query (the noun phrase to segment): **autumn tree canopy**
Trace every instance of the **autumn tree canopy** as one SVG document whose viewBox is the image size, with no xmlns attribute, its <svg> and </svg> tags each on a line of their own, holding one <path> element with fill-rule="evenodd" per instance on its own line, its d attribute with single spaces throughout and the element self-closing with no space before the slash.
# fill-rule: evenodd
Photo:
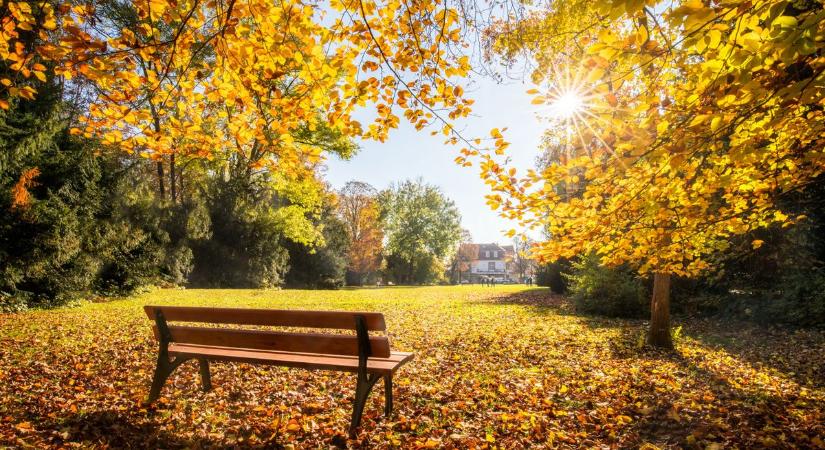
<svg viewBox="0 0 825 450">
<path fill-rule="evenodd" d="M 382 140 L 399 122 L 398 110 L 419 129 L 433 121 L 436 110 L 450 117 L 466 116 L 470 102 L 449 78 L 468 74 L 469 58 L 448 50 L 459 44 L 460 30 L 456 12 L 447 5 L 431 1 L 410 1 L 381 4 L 370 1 L 297 1 L 275 2 L 254 0 L 182 1 L 153 0 L 104 4 L 85 3 L 5 2 L 0 56 L 17 74 L 2 80 L 0 107 L 9 108 L 9 102 L 34 98 L 38 82 L 53 74 L 68 82 L 86 85 L 87 109 L 74 132 L 98 137 L 125 150 L 159 160 L 168 154 L 209 158 L 227 149 L 248 159 L 253 167 L 276 165 L 281 172 L 302 175 L 307 165 L 319 159 L 324 148 L 300 139 L 301 130 L 325 126 L 345 136 Z M 353 114 L 369 105 L 372 120 L 362 124 Z"/>
<path fill-rule="evenodd" d="M 366 182 L 350 181 L 340 190 L 338 198 L 338 214 L 344 224 L 349 241 L 348 258 L 348 270 L 362 283 L 365 276 L 378 270 L 381 266 L 384 235 L 380 218 L 380 210 L 377 198 L 379 192 Z"/>
<path fill-rule="evenodd" d="M 642 271 L 695 275 L 709 268 L 709 256 L 727 246 L 728 238 L 774 223 L 790 224 L 802 217 L 787 217 L 777 206 L 777 198 L 802 188 L 825 169 L 823 103 L 825 62 L 820 56 L 825 28 L 821 3 L 776 1 L 706 3 L 698 1 L 679 2 L 663 11 L 652 2 L 616 1 L 569 3 L 581 7 L 576 15 L 567 14 L 567 7 L 537 13 L 511 28 L 502 25 L 495 46 L 507 55 L 526 50 L 539 62 L 533 78 L 547 87 L 536 92 L 536 103 L 551 103 L 571 90 L 584 99 L 579 111 L 550 130 L 563 150 L 553 165 L 520 176 L 486 155 L 483 175 L 496 193 L 488 197 L 493 206 L 501 206 L 507 216 L 547 228 L 551 238 L 536 248 L 538 256 L 548 259 L 596 251 L 607 265 L 631 261 Z"/>
<path fill-rule="evenodd" d="M 670 274 L 696 276 L 713 267 L 713 255 L 728 248 L 730 239 L 773 224 L 790 225 L 805 218 L 789 216 L 778 207 L 778 199 L 802 189 L 822 174 L 825 167 L 823 105 L 825 101 L 825 61 L 821 56 L 825 26 L 822 3 L 814 1 L 678 1 L 670 5 L 634 0 L 553 2 L 548 9 L 534 11 L 519 20 L 502 20 L 496 25 L 491 47 L 506 57 L 527 53 L 537 64 L 532 79 L 543 87 L 533 92 L 535 105 L 547 104 L 554 121 L 547 133 L 555 154 L 550 165 L 519 175 L 491 153 L 482 155 L 483 176 L 494 192 L 487 198 L 494 208 L 501 207 L 504 215 L 546 230 L 550 238 L 535 247 L 535 255 L 546 260 L 595 252 L 607 266 L 631 262 L 640 272 L 660 274 L 653 294 L 665 295 Z"/>
</svg>

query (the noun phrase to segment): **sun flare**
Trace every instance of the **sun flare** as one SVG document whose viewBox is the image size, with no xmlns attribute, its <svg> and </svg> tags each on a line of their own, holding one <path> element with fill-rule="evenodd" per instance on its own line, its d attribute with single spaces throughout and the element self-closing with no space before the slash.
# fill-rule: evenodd
<svg viewBox="0 0 825 450">
<path fill-rule="evenodd" d="M 568 159 L 583 154 L 591 155 L 598 151 L 607 151 L 615 156 L 613 149 L 602 137 L 602 130 L 609 127 L 606 117 L 608 113 L 614 113 L 620 111 L 615 105 L 603 100 L 608 93 L 603 83 L 587 81 L 584 76 L 589 72 L 583 68 L 560 67 L 552 69 L 548 77 L 549 87 L 536 103 L 546 105 L 536 113 L 551 124 L 547 136 L 551 143 L 564 151 Z"/>
<path fill-rule="evenodd" d="M 582 110 L 584 106 L 584 98 L 577 92 L 572 90 L 563 93 L 554 99 L 550 105 L 550 111 L 551 115 L 561 119 L 570 119 Z"/>
</svg>

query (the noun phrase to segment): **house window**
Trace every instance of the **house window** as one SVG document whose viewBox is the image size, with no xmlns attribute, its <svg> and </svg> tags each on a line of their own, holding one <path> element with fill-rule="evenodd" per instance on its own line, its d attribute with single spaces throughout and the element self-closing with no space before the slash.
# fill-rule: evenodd
<svg viewBox="0 0 825 450">
<path fill-rule="evenodd" d="M 496 258 L 498 258 L 498 252 L 496 251 L 493 252 L 493 257 Z"/>
<path fill-rule="evenodd" d="M 485 257 L 489 258 L 490 256 L 490 251 L 485 251 Z"/>
<path fill-rule="evenodd" d="M 492 262 L 488 262 L 488 270 L 490 271 L 494 271 L 496 269 L 495 262 L 491 261 Z"/>
</svg>

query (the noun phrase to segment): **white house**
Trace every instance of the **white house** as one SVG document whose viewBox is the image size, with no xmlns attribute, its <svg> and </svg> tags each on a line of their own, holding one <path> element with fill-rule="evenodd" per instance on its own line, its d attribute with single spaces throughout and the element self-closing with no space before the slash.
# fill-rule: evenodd
<svg viewBox="0 0 825 450">
<path fill-rule="evenodd" d="M 479 282 L 485 278 L 493 278 L 498 281 L 511 280 L 511 264 L 513 257 L 513 250 L 512 246 L 503 246 L 493 243 L 491 244 L 462 244 L 461 252 L 469 258 L 468 265 L 468 269 L 462 278 L 467 279 L 473 282 Z"/>
</svg>

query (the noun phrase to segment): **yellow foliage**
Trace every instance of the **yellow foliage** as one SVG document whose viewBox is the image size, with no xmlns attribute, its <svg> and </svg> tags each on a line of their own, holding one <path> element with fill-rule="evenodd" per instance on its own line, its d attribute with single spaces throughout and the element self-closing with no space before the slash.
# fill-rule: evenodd
<svg viewBox="0 0 825 450">
<path fill-rule="evenodd" d="M 564 142 L 565 153 L 550 151 L 548 167 L 527 177 L 503 176 L 507 167 L 492 154 L 481 154 L 482 176 L 493 191 L 491 206 L 506 205 L 501 214 L 545 230 L 553 238 L 535 247 L 535 255 L 545 260 L 596 252 L 605 264 L 633 263 L 641 272 L 654 271 L 693 276 L 711 268 L 710 255 L 727 247 L 729 238 L 774 224 L 789 225 L 796 221 L 778 209 L 777 200 L 797 190 L 825 171 L 825 59 L 817 56 L 825 49 L 825 21 L 813 2 L 804 4 L 763 0 L 722 2 L 711 7 L 700 1 L 676 1 L 667 10 L 655 11 L 640 0 L 594 2 L 574 1 L 531 16 L 499 31 L 493 48 L 507 57 L 531 49 L 538 65 L 533 81 L 562 82 L 558 67 L 568 67 L 586 91 L 588 115 L 571 133 L 549 129 L 550 142 Z"/>
<path fill-rule="evenodd" d="M 198 1 L 136 0 L 129 5 L 135 10 L 138 24 L 119 30 L 109 29 L 104 36 L 94 25 L 102 22 L 91 3 L 67 3 L 58 9 L 26 2 L 10 2 L 0 30 L 0 58 L 21 76 L 1 80 L 0 107 L 7 109 L 12 98 L 34 99 L 37 83 L 48 80 L 47 66 L 57 77 L 82 78 L 94 87 L 88 113 L 80 115 L 81 129 L 113 146 L 154 159 L 173 154 L 183 157 L 210 158 L 239 154 L 258 168 L 268 165 L 298 177 L 309 176 L 321 159 L 293 137 L 302 130 L 326 126 L 345 138 L 385 140 L 390 130 L 399 126 L 398 108 L 404 110 L 404 117 L 417 127 L 423 127 L 421 115 L 439 110 L 451 119 L 465 117 L 471 109 L 462 89 L 447 78 L 466 75 L 470 67 L 466 56 L 449 50 L 460 45 L 458 14 L 447 5 L 434 0 L 376 3 L 331 0 L 329 10 L 305 1 L 231 0 Z M 20 31 L 42 31 L 42 38 L 33 49 L 22 43 Z M 357 112 L 370 107 L 375 119 L 365 126 L 353 118 Z"/>
</svg>

